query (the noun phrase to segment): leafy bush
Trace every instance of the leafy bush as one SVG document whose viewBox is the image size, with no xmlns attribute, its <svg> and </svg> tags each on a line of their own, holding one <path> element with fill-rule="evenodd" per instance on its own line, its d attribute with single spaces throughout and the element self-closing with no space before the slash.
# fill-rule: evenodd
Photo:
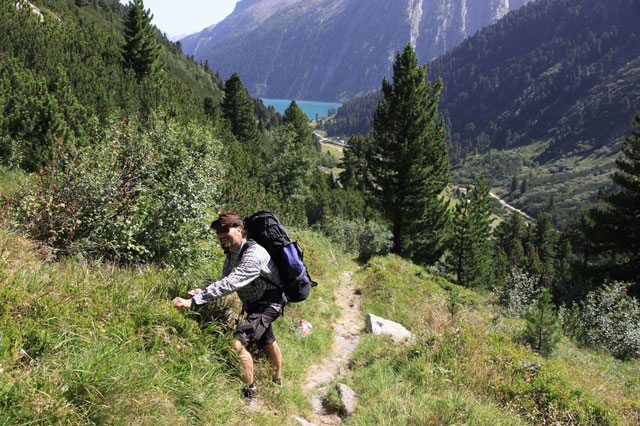
<svg viewBox="0 0 640 426">
<path fill-rule="evenodd" d="M 389 253 L 392 247 L 392 233 L 385 227 L 374 221 L 351 221 L 338 217 L 327 217 L 319 227 L 333 240 L 345 250 L 353 252 L 357 252 L 362 259 L 368 259 L 375 255 L 383 255 Z"/>
<path fill-rule="evenodd" d="M 181 125 L 169 119 L 161 120 L 152 117 L 146 124 L 125 120 L 115 121 L 83 148 L 66 148 L 59 146 L 49 169 L 39 174 L 39 184 L 36 191 L 18 195 L 13 201 L 14 210 L 33 238 L 47 243 L 63 254 L 80 250 L 119 261 L 141 261 L 158 260 L 178 266 L 195 263 L 202 252 L 202 242 L 209 237 L 207 221 L 217 195 L 222 166 L 217 157 L 221 146 L 204 128 L 193 125 Z"/>
<path fill-rule="evenodd" d="M 513 268 L 507 277 L 503 288 L 496 290 L 501 304 L 505 306 L 509 314 L 514 315 L 521 315 L 529 309 L 535 301 L 539 291 L 538 284 L 539 279 L 518 268 Z"/>
<path fill-rule="evenodd" d="M 619 283 L 611 283 L 599 289 L 589 293 L 583 302 L 574 305 L 571 311 L 564 320 L 568 332 L 585 345 L 602 347 L 611 352 L 618 358 L 625 359 L 640 356 L 640 302 L 626 295 L 626 285 Z"/>
</svg>

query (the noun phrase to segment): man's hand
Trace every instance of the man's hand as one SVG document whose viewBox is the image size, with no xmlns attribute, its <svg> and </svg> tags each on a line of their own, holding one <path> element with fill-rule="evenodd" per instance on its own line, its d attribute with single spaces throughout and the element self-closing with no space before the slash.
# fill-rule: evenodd
<svg viewBox="0 0 640 426">
<path fill-rule="evenodd" d="M 199 288 L 191 290 L 190 289 L 187 293 L 188 295 L 192 297 L 195 296 L 195 295 L 203 292 L 203 290 Z"/>
<path fill-rule="evenodd" d="M 193 301 L 190 299 L 185 299 L 178 297 L 177 297 L 172 300 L 173 307 L 180 308 L 191 309 L 192 307 Z"/>
</svg>

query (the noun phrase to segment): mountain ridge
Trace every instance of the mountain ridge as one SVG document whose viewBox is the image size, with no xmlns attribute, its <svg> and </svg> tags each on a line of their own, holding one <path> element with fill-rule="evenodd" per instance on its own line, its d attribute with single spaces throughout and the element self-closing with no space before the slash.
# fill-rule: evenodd
<svg viewBox="0 0 640 426">
<path fill-rule="evenodd" d="M 435 57 L 455 46 L 469 35 L 500 17 L 510 10 L 520 7 L 530 0 L 482 0 L 471 3 L 467 0 L 394 0 L 306 0 L 288 0 L 277 2 L 273 0 L 241 0 L 232 14 L 218 24 L 181 40 L 183 51 L 201 61 L 207 60 L 226 77 L 236 71 L 254 96 L 273 98 L 343 101 L 379 88 L 383 76 L 390 75 L 396 52 L 409 42 L 414 43 L 419 57 L 425 60 Z"/>
</svg>

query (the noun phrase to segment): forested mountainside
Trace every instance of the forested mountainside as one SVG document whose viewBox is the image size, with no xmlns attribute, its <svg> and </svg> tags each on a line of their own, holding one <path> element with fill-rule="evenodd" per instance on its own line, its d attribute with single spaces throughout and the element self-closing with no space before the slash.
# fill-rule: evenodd
<svg viewBox="0 0 640 426">
<path fill-rule="evenodd" d="M 564 154 L 589 151 L 608 145 L 620 136 L 639 107 L 640 85 L 640 4 L 637 0 L 615 0 L 604 2 L 593 0 L 542 0 L 506 17 L 463 44 L 448 56 L 436 59 L 428 67 L 428 79 L 440 77 L 446 82 L 442 97 L 442 110 L 451 123 L 451 148 L 456 156 L 463 156 L 471 152 L 525 145 L 538 141 L 548 142 L 548 147 L 539 157 L 542 162 Z"/>
<path fill-rule="evenodd" d="M 465 164 L 464 168 L 483 169 L 494 184 L 509 188 L 511 179 L 529 179 L 529 184 L 538 181 L 538 194 L 532 194 L 533 186 L 529 185 L 529 199 L 514 195 L 511 199 L 534 215 L 555 205 L 556 214 L 564 218 L 576 213 L 580 204 L 595 202 L 598 189 L 608 182 L 606 176 L 621 145 L 615 145 L 622 134 L 628 134 L 630 121 L 640 106 L 640 30 L 637 23 L 640 18 L 640 2 L 633 0 L 615 0 L 605 3 L 595 0 L 540 0 L 511 13 L 498 22 L 466 40 L 452 51 L 427 64 L 427 78 L 432 81 L 442 77 L 444 85 L 439 108 L 448 126 L 449 150 L 452 164 L 462 166 L 462 160 L 493 150 L 520 150 L 515 154 L 509 154 Z M 354 100 L 338 111 L 335 121 L 326 127 L 330 134 L 345 136 L 368 132 L 375 107 L 374 94 Z M 549 176 L 543 179 L 541 170 L 525 172 L 522 165 L 528 162 L 533 165 L 547 165 Z M 566 161 L 567 157 L 590 160 L 588 166 L 578 171 L 575 162 Z M 560 192 L 557 183 L 574 180 L 571 191 Z M 561 206 L 564 200 L 571 198 L 570 205 Z"/>
<path fill-rule="evenodd" d="M 185 58 L 179 46 L 157 32 L 156 40 L 159 46 L 157 71 L 164 80 L 162 86 L 154 85 L 153 92 L 135 82 L 140 79 L 122 67 L 122 49 L 124 24 L 127 8 L 115 0 L 76 1 L 44 0 L 31 2 L 41 10 L 42 18 L 27 12 L 32 9 L 28 2 L 17 2 L 4 0 L 0 17 L 0 76 L 10 88 L 12 79 L 20 83 L 20 88 L 14 87 L 14 99 L 4 106 L 7 115 L 19 114 L 18 110 L 9 106 L 22 104 L 19 97 L 24 95 L 31 104 L 54 103 L 64 110 L 73 110 L 85 117 L 74 122 L 69 112 L 64 114 L 67 127 L 82 127 L 86 117 L 94 113 L 103 118 L 118 109 L 124 112 L 134 112 L 140 105 L 166 101 L 170 98 L 176 101 L 172 106 L 184 109 L 185 113 L 195 103 L 202 109 L 202 98 L 209 97 L 218 105 L 222 99 L 222 78 L 214 75 L 209 68 Z M 15 117 L 14 121 L 17 127 L 22 120 Z M 43 89 L 32 89 L 41 84 Z M 32 108 L 28 113 L 36 114 Z"/>
<path fill-rule="evenodd" d="M 383 76 L 389 75 L 396 52 L 410 41 L 421 59 L 429 60 L 454 47 L 467 37 L 486 25 L 493 23 L 511 10 L 522 6 L 528 0 L 348 0 L 288 0 L 284 1 L 264 0 L 241 0 L 232 14 L 221 22 L 181 41 L 185 53 L 201 61 L 208 60 L 225 76 L 237 71 L 252 94 L 261 97 L 336 101 L 343 100 L 378 89 Z"/>
</svg>

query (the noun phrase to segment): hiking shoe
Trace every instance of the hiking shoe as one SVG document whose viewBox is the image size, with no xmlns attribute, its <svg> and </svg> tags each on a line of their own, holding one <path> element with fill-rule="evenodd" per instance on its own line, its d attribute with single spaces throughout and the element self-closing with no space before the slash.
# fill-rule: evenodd
<svg viewBox="0 0 640 426">
<path fill-rule="evenodd" d="M 257 390 L 254 386 L 253 388 L 249 388 L 245 389 L 244 393 L 245 401 L 245 408 L 249 410 L 250 411 L 257 411 L 258 409 L 258 405 Z"/>
<path fill-rule="evenodd" d="M 282 389 L 283 385 L 282 384 L 281 378 L 274 378 L 273 381 L 274 385 L 280 389 Z"/>
</svg>

